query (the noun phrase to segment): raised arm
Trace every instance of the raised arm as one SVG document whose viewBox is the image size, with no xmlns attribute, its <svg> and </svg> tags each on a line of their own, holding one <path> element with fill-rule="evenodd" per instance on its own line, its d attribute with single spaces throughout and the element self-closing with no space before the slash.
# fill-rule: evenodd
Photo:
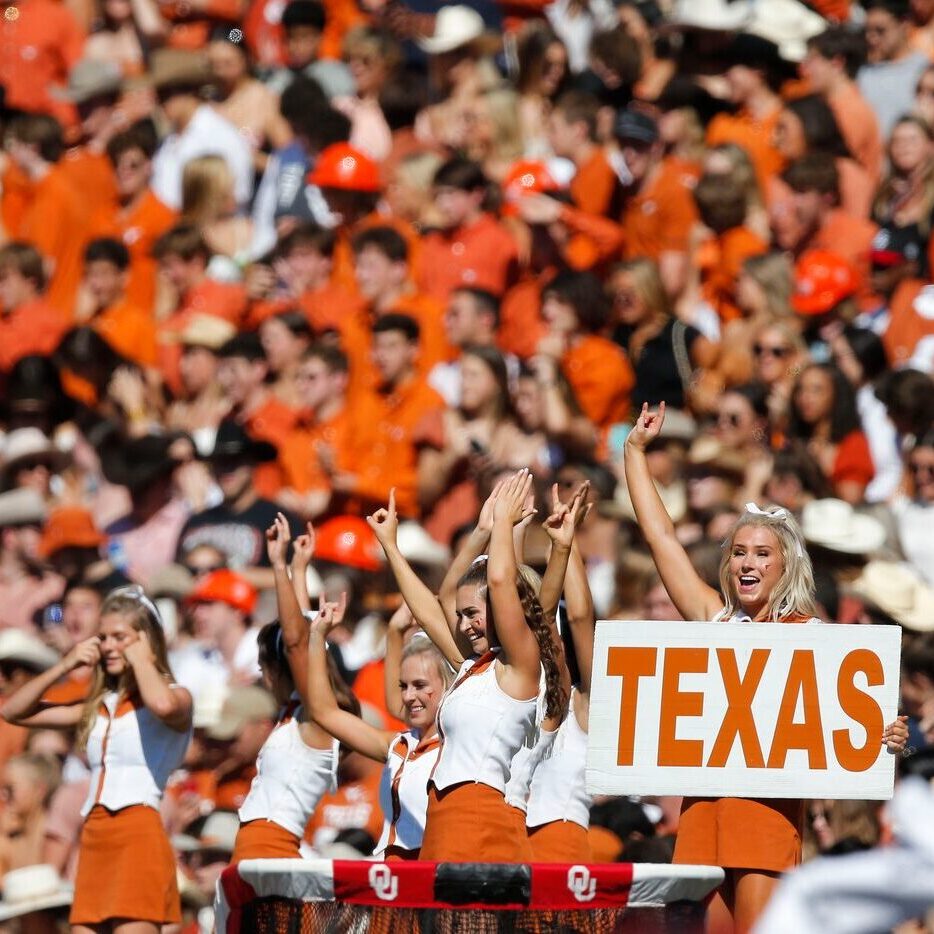
<svg viewBox="0 0 934 934">
<path fill-rule="evenodd" d="M 417 625 L 407 604 L 403 601 L 390 619 L 387 629 L 386 640 L 386 650 L 384 662 L 384 690 L 387 709 L 392 716 L 402 720 L 404 709 L 400 685 L 402 654 L 406 632 Z"/>
<path fill-rule="evenodd" d="M 496 635 L 503 650 L 503 662 L 511 673 L 510 684 L 502 683 L 504 690 L 520 698 L 534 696 L 538 690 L 541 660 L 538 642 L 528 624 L 516 584 L 517 568 L 511 527 L 523 518 L 526 499 L 531 488 L 532 478 L 528 470 L 524 468 L 508 480 L 501 490 L 494 506 L 494 517 L 487 571 L 488 592 Z"/>
<path fill-rule="evenodd" d="M 193 712 L 193 701 L 190 693 L 186 688 L 169 684 L 164 673 L 156 667 L 155 658 L 148 636 L 144 631 L 140 631 L 137 639 L 124 648 L 124 656 L 127 662 L 132 668 L 141 699 L 148 710 L 173 730 L 180 732 L 186 732 L 191 725 Z"/>
<path fill-rule="evenodd" d="M 584 483 L 578 488 L 568 505 L 560 503 L 556 483 L 552 488 L 552 509 L 543 526 L 551 541 L 551 549 L 542 582 L 540 600 L 546 618 L 553 621 L 563 592 L 571 547 L 578 522 L 584 508 L 583 503 L 589 489 L 589 483 Z"/>
<path fill-rule="evenodd" d="M 307 572 L 315 549 L 316 537 L 312 523 L 306 523 L 307 533 L 297 536 L 293 544 L 293 555 L 290 567 L 292 586 L 302 611 L 306 612 L 311 610 L 311 602 L 307 584 Z"/>
<path fill-rule="evenodd" d="M 331 687 L 327 661 L 327 636 L 335 624 L 334 605 L 324 602 L 312 625 L 308 645 L 308 675 L 306 689 L 306 711 L 317 725 L 349 748 L 377 761 L 385 762 L 393 734 L 377 729 L 350 712 L 341 709 Z"/>
<path fill-rule="evenodd" d="M 649 471 L 645 450 L 649 443 L 659 436 L 664 419 L 665 405 L 662 401 L 658 413 L 651 413 L 646 403 L 625 443 L 625 468 L 627 484 L 639 526 L 648 544 L 660 576 L 673 602 L 685 619 L 702 621 L 712 619 L 723 607 L 723 601 L 718 593 L 704 582 L 694 568 L 684 548 L 677 538 L 674 526 L 656 489 Z"/>
<path fill-rule="evenodd" d="M 464 657 L 454 640 L 439 601 L 414 571 L 399 550 L 397 542 L 398 519 L 395 504 L 395 493 L 394 488 L 390 493 L 388 506 L 367 517 L 367 522 L 373 530 L 384 551 L 403 598 L 418 623 L 456 671 L 463 662 Z"/>
</svg>

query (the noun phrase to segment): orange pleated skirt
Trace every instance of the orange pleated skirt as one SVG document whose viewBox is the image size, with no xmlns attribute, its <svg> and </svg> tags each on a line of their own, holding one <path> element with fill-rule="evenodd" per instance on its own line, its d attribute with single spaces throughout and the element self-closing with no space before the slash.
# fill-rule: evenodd
<svg viewBox="0 0 934 934">
<path fill-rule="evenodd" d="M 427 861 L 524 863 L 531 861 L 531 850 L 526 833 L 519 833 L 514 809 L 506 803 L 502 793 L 482 783 L 466 782 L 451 787 L 439 793 L 434 786 L 430 787 L 425 829 L 420 858 Z"/>
<path fill-rule="evenodd" d="M 804 802 L 796 799 L 685 798 L 682 807 L 673 860 L 676 863 L 719 866 L 725 868 L 760 870 L 771 872 L 783 872 L 801 863 L 801 837 L 804 813 Z"/>
<path fill-rule="evenodd" d="M 534 862 L 540 863 L 589 863 L 593 861 L 592 853 L 587 829 L 572 821 L 553 821 L 528 830 L 529 838 Z"/>
<path fill-rule="evenodd" d="M 115 918 L 164 924 L 180 922 L 181 918 L 175 859 L 159 814 L 155 809 L 141 804 L 112 812 L 97 804 L 86 818 L 79 841 L 79 856 L 74 898 L 70 915 L 70 924 L 94 925 Z"/>
<path fill-rule="evenodd" d="M 269 819 L 255 819 L 239 826 L 230 863 L 234 864 L 247 859 L 300 858 L 300 841 L 299 837 Z"/>
</svg>

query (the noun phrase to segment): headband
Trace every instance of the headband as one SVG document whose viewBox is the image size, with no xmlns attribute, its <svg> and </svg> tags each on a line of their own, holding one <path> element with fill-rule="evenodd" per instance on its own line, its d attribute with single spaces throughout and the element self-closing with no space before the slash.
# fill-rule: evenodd
<svg viewBox="0 0 934 934">
<path fill-rule="evenodd" d="M 131 585 L 118 588 L 111 592 L 110 596 L 119 596 L 129 598 L 139 603 L 150 615 L 155 623 L 162 629 L 164 629 L 164 624 L 160 613 L 153 601 L 146 595 L 142 587 L 138 585 Z"/>
<path fill-rule="evenodd" d="M 767 509 L 763 509 L 754 503 L 745 503 L 745 511 L 750 514 L 760 516 L 779 521 L 786 525 L 792 533 L 797 557 L 802 558 L 804 554 L 801 543 L 795 529 L 792 524 L 793 517 L 789 510 L 779 506 L 772 506 Z"/>
</svg>

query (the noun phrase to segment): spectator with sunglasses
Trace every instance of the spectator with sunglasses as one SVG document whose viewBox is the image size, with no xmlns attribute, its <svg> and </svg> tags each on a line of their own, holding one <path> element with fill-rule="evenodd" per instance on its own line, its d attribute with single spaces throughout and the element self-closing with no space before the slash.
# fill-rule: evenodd
<svg viewBox="0 0 934 934">
<path fill-rule="evenodd" d="M 752 342 L 753 364 L 753 380 L 764 385 L 767 392 L 767 402 L 774 441 L 779 439 L 787 423 L 792 388 L 796 374 L 807 359 L 807 351 L 803 340 L 797 330 L 787 321 L 773 320 L 762 325 L 754 332 Z"/>
</svg>

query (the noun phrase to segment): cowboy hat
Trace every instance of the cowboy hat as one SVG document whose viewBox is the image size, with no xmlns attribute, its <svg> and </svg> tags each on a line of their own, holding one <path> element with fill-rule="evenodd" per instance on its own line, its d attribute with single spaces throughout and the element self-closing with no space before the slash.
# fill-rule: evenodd
<svg viewBox="0 0 934 934">
<path fill-rule="evenodd" d="M 0 494 L 0 528 L 28 525 L 40 525 L 46 520 L 47 508 L 44 501 L 38 492 L 30 488 L 20 488 Z"/>
<path fill-rule="evenodd" d="M 73 888 L 61 878 L 53 866 L 46 864 L 36 864 L 12 870 L 3 876 L 2 883 L 3 898 L 0 902 L 0 923 L 35 911 L 70 906 L 73 899 Z"/>
<path fill-rule="evenodd" d="M 9 628 L 0 631 L 0 661 L 9 661 L 18 663 L 37 672 L 46 671 L 58 662 L 60 657 L 58 653 L 42 642 L 19 629 Z"/>
<path fill-rule="evenodd" d="M 150 434 L 128 440 L 113 431 L 102 444 L 99 451 L 103 472 L 108 481 L 116 485 L 126 487 L 131 493 L 140 493 L 157 481 L 171 474 L 182 462 L 171 451 L 174 444 L 185 435 L 177 433 L 165 434 Z"/>
<path fill-rule="evenodd" d="M 876 551 L 886 542 L 886 531 L 881 522 L 871 516 L 857 512 L 852 505 L 839 499 L 828 498 L 808 502 L 803 509 L 801 526 L 805 539 L 811 544 L 845 554 L 866 555 Z"/>
<path fill-rule="evenodd" d="M 199 457 L 205 461 L 230 460 L 242 460 L 244 464 L 249 463 L 255 464 L 276 460 L 277 454 L 275 446 L 268 442 L 252 438 L 238 422 L 228 418 L 220 421 L 211 451 Z"/>
<path fill-rule="evenodd" d="M 50 95 L 59 100 L 77 104 L 103 97 L 116 97 L 121 89 L 122 74 L 118 65 L 114 62 L 91 59 L 86 59 L 77 63 L 69 73 L 67 87 L 52 89 Z"/>
<path fill-rule="evenodd" d="M 926 632 L 934 630 L 934 589 L 924 583 L 910 567 L 900 563 L 885 561 L 870 561 L 850 587 L 853 593 L 880 610 L 898 623 L 912 630 Z"/>
<path fill-rule="evenodd" d="M 150 69 L 146 76 L 150 84 L 159 91 L 171 88 L 184 89 L 198 89 L 211 82 L 211 72 L 206 55 L 199 52 L 180 49 L 162 48 L 153 52 L 150 58 Z"/>
<path fill-rule="evenodd" d="M 471 7 L 463 5 L 442 6 L 436 15 L 433 35 L 416 40 L 419 47 L 428 54 L 441 54 L 455 50 L 479 38 L 485 32 L 485 24 L 480 14 Z"/>
<path fill-rule="evenodd" d="M 2 471 L 0 471 L 0 484 L 4 487 L 8 486 L 11 478 L 21 464 L 28 461 L 43 462 L 53 474 L 63 469 L 69 463 L 69 457 L 57 448 L 51 440 L 37 427 L 23 427 L 10 432 L 5 438 L 2 451 L 3 461 Z"/>
</svg>

